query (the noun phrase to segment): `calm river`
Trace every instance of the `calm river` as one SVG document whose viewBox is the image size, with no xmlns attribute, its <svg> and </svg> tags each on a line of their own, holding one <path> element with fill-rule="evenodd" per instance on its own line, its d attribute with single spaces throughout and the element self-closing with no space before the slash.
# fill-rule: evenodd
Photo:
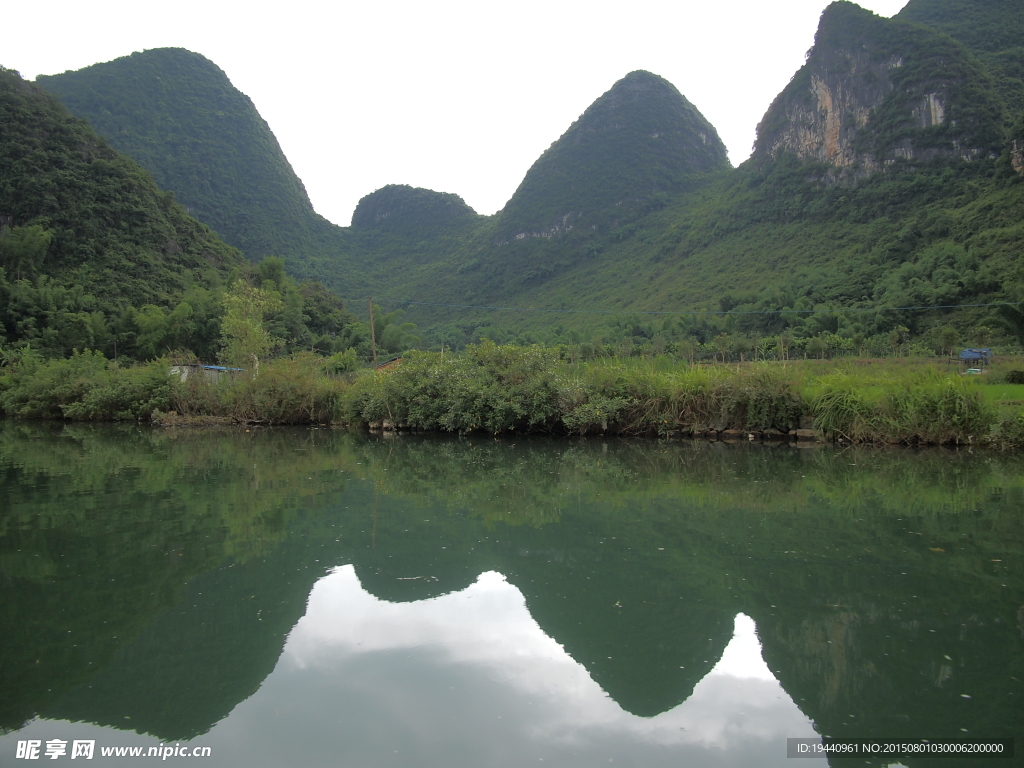
<svg viewBox="0 0 1024 768">
<path fill-rule="evenodd" d="M 968 737 L 1013 738 L 1024 744 L 1024 458 L 987 453 L 646 441 L 375 437 L 322 429 L 156 431 L 144 428 L 0 423 L 0 765 L 26 765 L 34 747 L 39 760 L 89 759 L 94 766 L 152 765 L 155 758 L 110 756 L 111 750 L 168 748 L 167 763 L 233 767 L 460 768 L 637 766 L 827 766 L 786 757 L 787 738 L 818 736 L 901 739 Z M 907 766 L 977 763 L 903 759 Z M 202 760 L 179 754 L 208 747 Z"/>
</svg>

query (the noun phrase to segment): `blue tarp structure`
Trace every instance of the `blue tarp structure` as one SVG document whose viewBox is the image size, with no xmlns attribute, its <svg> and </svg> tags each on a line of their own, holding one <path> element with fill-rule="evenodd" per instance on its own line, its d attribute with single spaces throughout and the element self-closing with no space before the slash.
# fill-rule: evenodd
<svg viewBox="0 0 1024 768">
<path fill-rule="evenodd" d="M 992 354 L 990 348 L 978 349 L 968 348 L 962 350 L 958 358 L 963 362 L 968 363 L 977 363 L 986 362 L 991 359 Z"/>
</svg>

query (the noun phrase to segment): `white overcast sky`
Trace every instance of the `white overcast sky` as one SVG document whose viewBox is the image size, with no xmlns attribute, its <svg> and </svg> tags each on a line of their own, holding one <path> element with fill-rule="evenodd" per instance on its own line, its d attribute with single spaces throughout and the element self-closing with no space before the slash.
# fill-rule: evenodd
<svg viewBox="0 0 1024 768">
<path fill-rule="evenodd" d="M 802 63 L 827 0 L 698 0 L 616 2 L 529 0 L 503 4 L 460 0 L 314 3 L 303 0 L 272 4 L 216 0 L 178 0 L 172 3 L 145 3 L 134 0 L 45 0 L 6 6 L 0 64 L 29 78 L 79 68 L 150 48 L 183 47 L 207 56 L 248 96 L 271 127 L 319 213 L 346 226 L 359 198 L 387 184 L 398 183 L 457 193 L 480 213 L 490 214 L 504 206 L 535 159 L 597 98 L 628 72 L 642 68 L 667 78 L 717 127 L 735 166 L 749 156 L 756 125 L 771 102 Z M 865 0 L 861 5 L 885 17 L 895 14 L 907 0 Z"/>
</svg>

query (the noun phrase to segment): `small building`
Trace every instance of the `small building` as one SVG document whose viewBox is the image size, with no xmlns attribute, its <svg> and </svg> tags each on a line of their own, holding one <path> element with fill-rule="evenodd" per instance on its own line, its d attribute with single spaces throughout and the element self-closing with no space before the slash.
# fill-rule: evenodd
<svg viewBox="0 0 1024 768">
<path fill-rule="evenodd" d="M 965 373 L 972 374 L 979 374 L 984 372 L 985 367 L 991 363 L 992 353 L 990 348 L 977 349 L 975 348 L 968 348 L 962 350 L 959 356 L 961 368 L 966 368 Z"/>
<path fill-rule="evenodd" d="M 169 375 L 177 375 L 183 383 L 191 377 L 201 376 L 205 381 L 216 382 L 221 380 L 230 374 L 240 373 L 245 369 L 196 364 L 179 365 L 171 366 L 169 370 Z"/>
</svg>

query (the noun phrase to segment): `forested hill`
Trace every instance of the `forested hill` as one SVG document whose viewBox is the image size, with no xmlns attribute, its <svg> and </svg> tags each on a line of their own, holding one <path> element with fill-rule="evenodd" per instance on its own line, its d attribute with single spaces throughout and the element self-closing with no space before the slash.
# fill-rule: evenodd
<svg viewBox="0 0 1024 768">
<path fill-rule="evenodd" d="M 1024 112 L 1024 11 L 1019 0 L 910 0 L 895 18 L 925 25 L 946 33 L 960 41 L 977 56 L 994 77 L 996 89 L 1011 112 L 1018 115 Z"/>
<path fill-rule="evenodd" d="M 499 216 L 499 237 L 504 240 L 561 235 L 578 226 L 613 228 L 647 210 L 649 206 L 687 188 L 695 177 L 730 168 L 726 149 L 713 126 L 671 83 L 649 72 L 636 70 L 617 82 L 603 95 L 535 162 Z"/>
<path fill-rule="evenodd" d="M 314 212 L 303 185 L 286 158 L 272 132 L 248 97 L 236 89 L 219 67 L 201 55 L 179 48 L 153 49 L 64 74 L 38 77 L 37 83 L 60 98 L 73 113 L 86 119 L 119 151 L 126 153 L 151 172 L 161 188 L 171 190 L 190 213 L 213 229 L 253 262 L 270 255 L 284 257 L 299 277 L 320 278 L 326 269 L 342 274 L 348 250 L 342 230 Z"/>
<path fill-rule="evenodd" d="M 883 19 L 847 1 L 832 3 L 822 15 L 814 45 L 806 62 L 771 106 L 758 127 L 754 156 L 759 164 L 786 153 L 828 165 L 834 180 L 850 182 L 910 161 L 985 161 L 998 157 L 1004 140 L 1003 108 L 989 74 L 960 43 L 940 33 L 899 20 Z"/>
<path fill-rule="evenodd" d="M 180 296 L 190 287 L 219 281 L 244 264 L 239 252 L 222 242 L 209 228 L 194 219 L 135 162 L 113 151 L 86 123 L 72 116 L 58 100 L 8 70 L 0 70 L 0 268 L 0 303 L 4 333 L 10 341 L 23 338 L 41 346 L 85 347 L 110 333 L 107 320 L 133 306 L 166 303 L 170 296 Z M 17 281 L 22 281 L 22 290 L 15 291 Z"/>
<path fill-rule="evenodd" d="M 207 226 L 189 215 L 170 192 L 161 191 L 150 175 L 134 161 L 112 149 L 86 122 L 73 116 L 54 96 L 21 79 L 17 72 L 0 69 L 0 364 L 29 351 L 59 357 L 87 349 L 134 359 L 147 359 L 184 347 L 213 363 L 219 351 L 226 295 L 253 298 L 252 290 L 263 291 L 269 330 L 281 347 L 314 346 L 331 353 L 358 343 L 360 335 L 338 298 L 316 283 L 298 284 L 285 274 L 281 259 L 264 259 L 257 270 Z"/>
</svg>

